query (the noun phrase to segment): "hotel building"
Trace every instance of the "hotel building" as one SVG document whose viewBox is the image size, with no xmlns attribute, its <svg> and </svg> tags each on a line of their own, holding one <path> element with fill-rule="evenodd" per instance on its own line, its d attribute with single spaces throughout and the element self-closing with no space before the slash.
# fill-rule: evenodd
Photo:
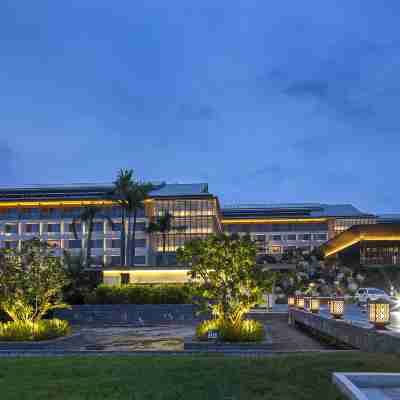
<svg viewBox="0 0 400 400">
<path fill-rule="evenodd" d="M 163 183 L 156 186 L 145 201 L 145 207 L 139 214 L 136 226 L 135 258 L 133 267 L 121 267 L 120 253 L 121 209 L 113 194 L 113 185 L 68 185 L 13 187 L 0 187 L 0 248 L 18 248 L 23 240 L 39 237 L 53 245 L 60 255 L 65 250 L 78 255 L 87 244 L 87 227 L 79 220 L 84 206 L 95 206 L 98 211 L 91 239 L 93 270 L 102 271 L 106 282 L 116 284 L 123 282 L 177 282 L 186 280 L 186 270 L 176 265 L 175 253 L 177 248 L 193 238 L 200 238 L 212 233 L 223 232 L 242 235 L 249 234 L 258 244 L 259 256 L 268 255 L 280 256 L 287 248 L 313 248 L 322 244 L 354 225 L 376 224 L 378 217 L 360 211 L 351 205 L 334 205 L 314 203 L 298 204 L 249 204 L 220 206 L 217 196 L 209 192 L 207 184 L 169 184 Z M 163 242 L 161 234 L 147 232 L 148 223 L 162 214 L 166 210 L 173 216 L 172 229 L 167 233 L 165 243 L 166 257 L 161 257 Z M 73 223 L 76 227 L 77 237 L 74 232 Z"/>
</svg>

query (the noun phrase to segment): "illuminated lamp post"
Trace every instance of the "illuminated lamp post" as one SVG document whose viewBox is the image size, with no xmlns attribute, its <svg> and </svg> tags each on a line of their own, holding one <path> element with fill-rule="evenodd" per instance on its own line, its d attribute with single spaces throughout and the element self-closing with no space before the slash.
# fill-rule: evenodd
<svg viewBox="0 0 400 400">
<path fill-rule="evenodd" d="M 390 302 L 385 299 L 376 299 L 378 300 L 373 300 L 368 303 L 368 318 L 370 323 L 374 325 L 376 329 L 385 329 L 385 325 L 389 324 L 390 316 Z"/>
<path fill-rule="evenodd" d="M 305 304 L 304 297 L 300 296 L 297 296 L 296 301 L 296 305 L 298 309 L 304 309 Z"/>
<path fill-rule="evenodd" d="M 296 297 L 293 295 L 289 295 L 288 298 L 288 305 L 291 309 L 292 308 L 296 305 Z"/>
<path fill-rule="evenodd" d="M 344 298 L 338 298 L 332 298 L 329 303 L 329 309 L 330 313 L 333 318 L 338 319 L 342 318 L 342 317 L 344 313 Z"/>
<path fill-rule="evenodd" d="M 319 298 L 313 297 L 309 299 L 309 311 L 313 313 L 319 313 L 320 307 L 320 302 Z"/>
</svg>

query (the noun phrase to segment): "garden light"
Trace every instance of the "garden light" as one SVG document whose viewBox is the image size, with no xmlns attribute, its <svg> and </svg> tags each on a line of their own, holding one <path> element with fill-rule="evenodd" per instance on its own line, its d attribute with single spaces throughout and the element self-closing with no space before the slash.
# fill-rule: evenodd
<svg viewBox="0 0 400 400">
<path fill-rule="evenodd" d="M 333 318 L 338 319 L 342 318 L 342 317 L 344 313 L 344 298 L 332 298 L 329 303 L 329 309 L 330 313 Z"/>
<path fill-rule="evenodd" d="M 368 316 L 369 322 L 373 324 L 376 329 L 384 329 L 389 322 L 390 318 L 390 303 L 388 300 L 380 298 L 382 299 L 373 300 L 368 303 Z"/>
</svg>

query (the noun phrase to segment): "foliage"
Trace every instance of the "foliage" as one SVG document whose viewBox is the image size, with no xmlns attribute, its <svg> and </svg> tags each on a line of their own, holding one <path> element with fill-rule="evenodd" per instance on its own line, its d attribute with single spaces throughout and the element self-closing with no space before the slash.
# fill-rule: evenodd
<svg viewBox="0 0 400 400">
<path fill-rule="evenodd" d="M 85 267 L 88 268 L 91 266 L 92 258 L 92 244 L 91 246 L 95 219 L 102 211 L 101 207 L 93 206 L 86 206 L 81 209 L 79 219 L 85 226 L 86 237 L 85 238 L 85 246 L 86 250 L 85 259 Z M 72 227 L 75 239 L 79 238 L 76 227 L 77 223 L 77 219 L 74 219 L 72 223 Z M 104 216 L 112 227 L 113 223 L 112 220 L 108 216 Z"/>
<path fill-rule="evenodd" d="M 204 239 L 195 239 L 185 244 L 184 248 L 178 249 L 178 260 L 185 265 L 190 266 L 189 276 L 191 289 L 201 306 L 203 312 L 211 311 L 214 316 L 233 325 L 239 324 L 243 317 L 252 307 L 262 302 L 262 296 L 265 291 L 270 291 L 273 285 L 275 277 L 273 273 L 264 270 L 255 263 L 257 249 L 255 243 L 248 237 L 242 237 L 222 235 L 210 235 Z"/>
<path fill-rule="evenodd" d="M 2 323 L 0 323 L 0 341 L 34 341 L 47 340 L 63 336 L 70 334 L 71 329 L 67 321 L 56 319 L 51 319 L 49 320 L 40 320 L 35 322 L 29 321 L 13 321 Z"/>
<path fill-rule="evenodd" d="M 153 183 L 145 182 L 141 182 L 135 179 L 133 169 L 121 169 L 118 173 L 117 178 L 114 183 L 115 188 L 114 193 L 115 197 L 121 208 L 121 249 L 121 266 L 134 265 L 135 253 L 135 242 L 137 217 L 138 211 L 144 208 L 144 201 L 147 197 L 150 191 L 154 189 Z M 133 218 L 133 224 L 131 224 L 131 218 Z M 128 222 L 128 226 L 126 228 L 126 221 Z"/>
<path fill-rule="evenodd" d="M 0 306 L 10 317 L 14 321 L 38 321 L 48 312 L 52 309 L 66 307 L 68 306 L 62 302 L 62 289 L 68 283 L 68 279 L 60 258 L 55 255 L 52 248 L 48 244 L 37 239 L 33 239 L 22 243 L 22 250 L 3 250 L 0 254 Z"/>
<path fill-rule="evenodd" d="M 211 330 L 218 330 L 219 340 L 230 342 L 253 342 L 262 341 L 265 336 L 265 329 L 263 324 L 255 320 L 242 320 L 235 325 L 225 320 L 213 319 L 215 320 L 207 320 L 200 322 L 196 328 L 196 335 L 199 340 L 208 340 L 208 332 Z"/>
<path fill-rule="evenodd" d="M 85 302 L 89 304 L 187 304 L 192 302 L 188 288 L 184 285 L 137 285 L 115 286 L 100 285 L 91 292 L 86 294 L 85 298 Z"/>
<path fill-rule="evenodd" d="M 92 271 L 86 268 L 82 253 L 78 255 L 74 255 L 65 250 L 64 253 L 63 261 L 66 272 L 70 282 L 64 287 L 63 292 L 64 300 L 69 304 L 82 304 L 86 295 L 94 290 L 101 281 L 101 272 L 96 271 Z"/>
</svg>

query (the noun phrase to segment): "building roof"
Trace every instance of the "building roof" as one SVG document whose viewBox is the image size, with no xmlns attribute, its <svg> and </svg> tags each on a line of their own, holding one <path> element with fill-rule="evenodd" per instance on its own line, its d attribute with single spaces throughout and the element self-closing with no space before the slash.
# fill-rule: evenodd
<svg viewBox="0 0 400 400">
<path fill-rule="evenodd" d="M 355 225 L 330 240 L 321 246 L 321 248 L 325 256 L 330 256 L 335 254 L 362 241 L 400 241 L 400 223 L 386 224 L 388 223 L 376 223 L 378 224 Z"/>
<path fill-rule="evenodd" d="M 373 215 L 364 213 L 353 206 L 349 204 L 333 204 L 311 203 L 285 203 L 281 204 L 243 204 L 227 205 L 222 207 L 222 213 L 224 218 L 258 218 L 267 217 L 271 218 L 276 217 L 295 218 L 317 218 L 340 217 L 373 217 Z"/>
<path fill-rule="evenodd" d="M 85 183 L 81 184 L 55 185 L 30 185 L 14 187 L 6 186 L 0 186 L 0 202 L 36 201 L 63 200 L 112 200 L 114 197 L 113 193 L 114 185 L 109 183 L 99 184 L 90 184 Z M 203 183 L 195 184 L 176 184 L 156 183 L 156 189 L 150 193 L 150 197 L 170 197 L 193 196 L 210 196 L 207 184 Z"/>
</svg>

